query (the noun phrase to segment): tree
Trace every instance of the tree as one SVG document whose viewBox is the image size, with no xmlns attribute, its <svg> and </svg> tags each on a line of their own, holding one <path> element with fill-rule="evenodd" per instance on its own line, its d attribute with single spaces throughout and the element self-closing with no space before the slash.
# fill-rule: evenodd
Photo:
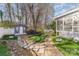
<svg viewBox="0 0 79 59">
<path fill-rule="evenodd" d="M 52 20 L 48 18 L 49 16 L 52 17 L 52 12 L 53 14 L 52 10 L 53 10 L 52 6 L 54 5 L 46 3 L 45 4 L 43 3 L 39 4 L 41 3 L 23 3 L 19 4 L 21 3 L 12 4 L 8 3 L 3 5 L 5 5 L 4 11 L 5 9 L 5 13 L 4 13 L 6 16 L 6 18 L 10 19 L 11 23 L 15 18 L 15 20 L 19 19 L 18 20 L 21 24 L 25 24 L 26 25 L 26 29 L 28 27 L 29 28 L 30 26 L 33 30 L 34 28 L 35 33 L 36 32 L 38 28 L 43 28 L 44 29 L 47 25 L 49 23 L 49 19 L 50 21 Z M 14 17 L 14 18 L 13 19 L 13 17 Z M 24 22 L 25 20 L 25 23 Z"/>
<path fill-rule="evenodd" d="M 6 6 L 6 11 L 11 22 L 12 22 L 12 7 L 10 3 L 7 3 Z"/>
<path fill-rule="evenodd" d="M 16 16 L 18 19 L 20 23 L 21 24 L 24 19 L 23 20 L 24 17 L 24 13 L 23 15 L 24 11 L 22 11 L 23 9 L 22 8 L 22 4 L 17 3 L 16 6 L 16 14 L 17 12 Z"/>
<path fill-rule="evenodd" d="M 28 10 L 29 11 L 27 7 L 27 4 L 23 3 L 21 5 L 20 3 L 21 15 L 22 13 L 23 20 L 21 21 L 25 21 L 26 29 L 27 32 L 28 25 L 27 27 L 29 18 L 28 14 Z"/>
<path fill-rule="evenodd" d="M 48 20 L 47 17 L 48 17 L 48 15 L 50 15 L 50 12 L 48 11 L 48 13 L 46 14 L 46 11 L 52 9 L 50 8 L 51 5 L 50 4 L 28 4 L 28 8 L 29 8 L 30 14 L 33 23 L 33 27 L 34 29 L 36 31 L 37 28 L 38 28 L 38 25 L 40 25 L 40 27 L 44 26 L 44 24 L 46 19 Z M 51 12 L 52 13 L 52 12 Z M 46 15 L 46 16 L 45 16 Z"/>
<path fill-rule="evenodd" d="M 1 22 L 3 22 L 3 14 L 2 10 L 0 10 L 0 14 Z"/>
<path fill-rule="evenodd" d="M 54 19 L 50 25 L 54 32 L 55 35 L 56 33 L 56 21 Z"/>
</svg>

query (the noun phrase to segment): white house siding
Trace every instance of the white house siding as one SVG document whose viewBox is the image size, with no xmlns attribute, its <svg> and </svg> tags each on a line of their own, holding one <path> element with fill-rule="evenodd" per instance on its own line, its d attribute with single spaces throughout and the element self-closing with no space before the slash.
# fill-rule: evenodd
<svg viewBox="0 0 79 59">
<path fill-rule="evenodd" d="M 63 31 L 58 33 L 60 34 L 58 35 L 66 37 L 72 37 L 70 38 L 74 37 L 74 33 L 72 32 L 67 31 Z"/>
<path fill-rule="evenodd" d="M 74 12 L 68 11 L 72 13 L 66 14 L 65 16 L 65 13 L 63 13 L 64 15 L 62 16 L 57 16 L 55 19 L 56 21 L 62 21 L 62 23 L 60 22 L 60 24 L 56 23 L 57 25 L 56 31 L 58 31 L 60 36 L 73 37 L 79 37 L 79 24 L 76 25 L 74 25 L 74 21 L 75 21 L 79 23 L 79 9 L 78 7 L 77 11 L 72 11 Z M 70 28 L 70 30 L 66 28 L 66 26 L 70 26 L 68 23 L 65 27 L 63 24 L 64 24 L 63 21 L 66 23 L 66 22 L 69 23 L 70 21 L 72 28 Z"/>
<path fill-rule="evenodd" d="M 2 27 L 1 29 L 0 27 L 0 39 L 2 37 L 4 32 Z"/>
<path fill-rule="evenodd" d="M 10 28 L 6 29 L 2 27 L 0 27 L 0 39 L 3 35 L 8 34 L 14 34 L 14 28 Z"/>
<path fill-rule="evenodd" d="M 2 29 L 4 30 L 4 34 L 14 34 L 14 28 L 10 28 L 6 29 Z"/>
</svg>

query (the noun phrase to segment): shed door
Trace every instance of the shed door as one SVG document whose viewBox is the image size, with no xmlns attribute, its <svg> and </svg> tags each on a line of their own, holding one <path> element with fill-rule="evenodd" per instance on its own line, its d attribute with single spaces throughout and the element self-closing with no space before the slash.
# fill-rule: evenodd
<svg viewBox="0 0 79 59">
<path fill-rule="evenodd" d="M 15 27 L 15 33 L 19 33 L 20 31 L 19 32 L 20 28 L 21 27 Z"/>
<path fill-rule="evenodd" d="M 21 28 L 19 30 L 21 31 L 19 31 L 21 35 L 22 33 L 23 35 L 23 27 L 19 27 Z"/>
</svg>

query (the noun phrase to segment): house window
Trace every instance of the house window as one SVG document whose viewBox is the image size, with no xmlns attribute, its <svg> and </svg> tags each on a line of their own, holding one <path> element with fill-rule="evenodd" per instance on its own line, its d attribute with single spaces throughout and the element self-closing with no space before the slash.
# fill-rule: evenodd
<svg viewBox="0 0 79 59">
<path fill-rule="evenodd" d="M 66 19 L 64 22 L 64 30 L 67 31 L 72 31 L 72 19 Z"/>
<path fill-rule="evenodd" d="M 74 20 L 74 26 L 79 26 L 79 20 Z"/>
<path fill-rule="evenodd" d="M 73 28 L 74 32 L 79 32 L 79 27 L 76 26 Z"/>
</svg>

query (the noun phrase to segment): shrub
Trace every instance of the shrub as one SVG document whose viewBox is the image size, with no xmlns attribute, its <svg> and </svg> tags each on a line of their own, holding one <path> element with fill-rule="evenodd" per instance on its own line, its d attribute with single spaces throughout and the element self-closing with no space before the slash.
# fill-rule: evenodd
<svg viewBox="0 0 79 59">
<path fill-rule="evenodd" d="M 2 38 L 2 40 L 16 40 L 17 38 L 17 36 L 13 35 L 4 35 Z"/>
<path fill-rule="evenodd" d="M 53 42 L 56 42 L 56 37 L 52 37 Z"/>
<path fill-rule="evenodd" d="M 35 32 L 36 31 L 29 29 L 31 30 L 27 30 L 27 34 L 34 34 Z"/>
<path fill-rule="evenodd" d="M 37 31 L 36 29 L 36 31 L 31 29 L 29 30 L 27 30 L 27 34 L 31 34 L 40 35 L 43 33 L 41 31 Z"/>
<path fill-rule="evenodd" d="M 40 33 L 44 33 L 44 29 L 40 28 L 38 28 L 37 27 L 36 32 Z"/>
<path fill-rule="evenodd" d="M 57 21 L 53 20 L 50 25 L 54 32 L 55 34 L 56 32 L 56 22 Z"/>
<path fill-rule="evenodd" d="M 59 32 L 57 32 L 57 35 L 59 35 Z"/>
<path fill-rule="evenodd" d="M 59 34 L 59 32 L 55 32 L 57 33 L 53 33 L 53 36 L 58 36 Z"/>
</svg>

